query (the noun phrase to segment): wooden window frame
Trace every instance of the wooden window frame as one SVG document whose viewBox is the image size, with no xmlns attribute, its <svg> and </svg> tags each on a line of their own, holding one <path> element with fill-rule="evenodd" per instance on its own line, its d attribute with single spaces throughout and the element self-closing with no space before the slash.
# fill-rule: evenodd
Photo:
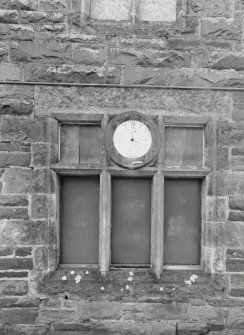
<svg viewBox="0 0 244 335">
<path fill-rule="evenodd" d="M 198 117 L 186 117 L 154 115 L 157 121 L 161 134 L 162 144 L 157 161 L 154 166 L 148 166 L 138 170 L 128 170 L 115 165 L 109 165 L 104 145 L 102 151 L 102 160 L 100 165 L 72 164 L 64 164 L 60 162 L 52 165 L 51 168 L 57 175 L 68 176 L 79 176 L 100 175 L 100 197 L 99 220 L 99 265 L 81 264 L 59 264 L 58 267 L 71 268 L 98 268 L 103 276 L 106 276 L 107 272 L 113 269 L 110 265 L 111 239 L 111 181 L 113 177 L 152 177 L 151 224 L 151 268 L 158 279 L 162 274 L 163 270 L 204 270 L 207 254 L 204 253 L 204 241 L 206 221 L 206 179 L 213 171 L 214 144 L 215 132 L 214 123 L 210 118 Z M 179 265 L 163 265 L 163 247 L 164 225 L 161 220 L 164 218 L 164 178 L 193 178 L 202 179 L 201 210 L 202 222 L 201 261 L 200 265 L 187 266 Z M 195 127 L 204 127 L 204 166 L 200 168 L 181 168 L 167 167 L 163 165 L 164 157 L 164 138 L 166 126 Z M 88 112 L 83 114 L 64 114 L 56 113 L 52 116 L 61 124 L 96 124 L 101 125 L 102 132 L 102 136 L 104 136 L 109 119 L 116 114 L 88 114 Z M 60 186 L 57 182 L 57 198 L 59 199 L 59 192 Z M 206 137 L 212 138 L 207 145 Z M 59 206 L 59 200 L 56 205 Z M 59 236 L 57 239 L 59 244 Z M 60 223 L 57 223 L 58 228 Z"/>
</svg>

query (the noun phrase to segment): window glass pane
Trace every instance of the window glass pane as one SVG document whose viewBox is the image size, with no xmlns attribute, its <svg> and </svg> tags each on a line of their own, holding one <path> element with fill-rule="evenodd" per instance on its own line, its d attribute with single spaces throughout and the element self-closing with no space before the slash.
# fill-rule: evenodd
<svg viewBox="0 0 244 335">
<path fill-rule="evenodd" d="M 102 144 L 102 137 L 101 128 L 100 126 L 92 125 L 84 125 L 80 126 L 80 163 L 96 164 L 100 164 L 101 162 Z"/>
<path fill-rule="evenodd" d="M 91 0 L 91 16 L 93 19 L 108 20 L 114 20 L 118 21 L 123 20 L 129 20 L 130 18 L 131 0 Z"/>
<path fill-rule="evenodd" d="M 60 201 L 61 215 L 61 236 L 60 240 L 61 248 L 61 253 L 60 264 L 98 264 L 99 236 L 99 176 L 91 177 L 64 177 L 61 181 L 61 197 Z"/>
<path fill-rule="evenodd" d="M 203 166 L 203 128 L 201 127 L 189 128 L 191 127 L 166 127 L 165 132 L 165 160 L 163 164 L 173 166 Z"/>
<path fill-rule="evenodd" d="M 139 0 L 139 20 L 146 21 L 176 21 L 176 0 Z"/>
<path fill-rule="evenodd" d="M 151 220 L 151 180 L 147 178 L 114 178 L 112 184 L 112 237 L 111 260 L 112 264 L 130 265 L 137 264 L 150 264 Z"/>
<path fill-rule="evenodd" d="M 200 265 L 201 235 L 201 180 L 195 179 L 165 179 L 165 191 L 164 210 L 165 214 L 164 223 L 164 264 L 173 265 Z"/>
<path fill-rule="evenodd" d="M 78 164 L 79 162 L 79 126 L 73 125 L 61 125 L 60 132 L 60 160 L 65 163 L 74 163 Z"/>
</svg>

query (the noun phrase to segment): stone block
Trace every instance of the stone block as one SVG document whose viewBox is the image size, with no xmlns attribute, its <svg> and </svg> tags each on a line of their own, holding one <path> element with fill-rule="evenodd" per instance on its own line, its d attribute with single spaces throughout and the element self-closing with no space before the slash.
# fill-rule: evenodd
<svg viewBox="0 0 244 335">
<path fill-rule="evenodd" d="M 33 260 L 30 258 L 2 258 L 4 259 L 0 259 L 0 264 L 1 270 L 20 270 L 27 269 L 29 270 L 33 269 Z"/>
<path fill-rule="evenodd" d="M 233 0 L 222 1 L 216 0 L 204 0 L 206 1 L 198 0 L 187 0 L 187 9 L 189 14 L 192 15 L 198 15 L 202 17 L 233 17 L 234 15 L 235 5 Z"/>
<path fill-rule="evenodd" d="M 164 22 L 162 21 L 172 22 L 176 21 L 176 5 L 177 1 L 175 0 L 139 0 L 138 9 L 138 19 L 141 21 L 155 21 Z"/>
<path fill-rule="evenodd" d="M 58 310 L 52 309 L 41 309 L 40 311 L 39 318 L 39 322 L 41 323 L 49 321 L 57 321 L 62 320 L 63 322 L 68 321 L 77 320 L 76 316 L 76 312 L 73 310 L 66 310 L 56 309 Z"/>
<path fill-rule="evenodd" d="M 111 20 L 115 21 L 130 20 L 130 13 L 131 5 L 130 0 L 112 0 L 114 1 L 106 0 L 91 0 L 91 16 L 93 19 L 100 20 Z"/>
<path fill-rule="evenodd" d="M 0 247 L 0 257 L 9 256 L 13 254 L 13 248 L 11 247 Z"/>
<path fill-rule="evenodd" d="M 28 282 L 25 280 L 11 280 L 7 279 L 9 280 L 0 280 L 0 293 L 3 298 L 4 295 L 11 296 L 22 296 L 27 294 L 28 292 Z"/>
<path fill-rule="evenodd" d="M 207 200 L 207 221 L 210 222 L 214 221 L 221 222 L 225 221 L 227 219 L 228 205 L 227 200 L 226 198 L 214 197 L 208 197 Z"/>
<path fill-rule="evenodd" d="M 138 304 L 134 303 L 122 303 L 122 314 L 125 320 L 141 321 L 146 322 L 144 321 L 149 321 L 170 320 L 190 320 L 189 305 L 187 304 L 182 304 L 178 303 L 172 304 L 167 304 L 147 303 L 149 304 L 142 303 Z"/>
<path fill-rule="evenodd" d="M 65 15 L 62 13 L 54 12 L 34 11 L 23 11 L 19 12 L 19 22 L 25 24 L 33 24 L 31 23 L 40 24 L 46 24 L 63 23 L 65 20 Z"/>
<path fill-rule="evenodd" d="M 237 121 L 244 121 L 244 94 L 243 96 L 242 92 L 233 92 L 234 103 L 233 108 L 233 119 Z"/>
<path fill-rule="evenodd" d="M 0 43 L 0 62 L 8 62 L 8 59 L 9 49 L 8 45 L 5 44 L 5 42 L 1 42 L 3 43 Z"/>
<path fill-rule="evenodd" d="M 33 143 L 32 148 L 32 166 L 50 166 L 50 164 L 57 162 L 58 156 L 58 148 L 56 145 L 52 145 L 48 143 Z"/>
<path fill-rule="evenodd" d="M 222 50 L 220 49 L 232 50 L 233 48 L 233 44 L 232 46 L 233 41 L 232 43 L 227 41 L 223 41 L 219 40 L 221 41 L 216 40 L 210 41 L 212 40 L 207 40 L 205 43 L 207 48 L 209 48 L 209 47 L 213 49 L 219 49 Z"/>
<path fill-rule="evenodd" d="M 7 328 L 8 335 L 48 335 L 50 332 L 50 326 L 48 325 L 8 325 Z"/>
<path fill-rule="evenodd" d="M 217 168 L 220 169 L 228 170 L 230 166 L 230 159 L 229 148 L 217 147 Z"/>
<path fill-rule="evenodd" d="M 30 99 L 23 100 L 13 99 L 9 100 L 5 98 L 4 99 L 0 99 L 0 115 L 28 115 L 32 113 L 34 109 L 34 101 Z"/>
<path fill-rule="evenodd" d="M 37 8 L 37 0 L 0 0 L 0 8 L 4 9 L 13 10 L 36 10 Z"/>
<path fill-rule="evenodd" d="M 102 66 L 105 64 L 106 60 L 106 54 L 105 49 L 101 48 L 91 48 L 85 47 L 81 45 L 75 45 L 75 47 L 73 50 L 73 60 L 75 64 L 92 65 Z"/>
<path fill-rule="evenodd" d="M 28 277 L 28 274 L 30 274 L 26 271 L 7 271 L 3 272 L 0 272 L 0 276 L 1 280 L 3 278 L 7 279 L 6 278 L 18 279 L 16 278 L 24 278 Z"/>
<path fill-rule="evenodd" d="M 234 69 L 238 71 L 243 71 L 244 69 L 244 57 L 241 53 L 239 54 L 230 54 L 222 56 L 222 57 L 215 61 L 213 61 L 212 68 L 217 70 Z"/>
<path fill-rule="evenodd" d="M 240 41 L 242 37 L 242 31 L 241 24 L 242 24 L 240 19 L 224 18 L 216 17 L 218 18 L 206 18 L 202 19 L 202 30 L 201 32 L 202 36 L 208 39 L 229 40 L 233 40 Z"/>
<path fill-rule="evenodd" d="M 31 119 L 13 117 L 11 118 L 6 118 L 1 120 L 0 125 L 0 137 L 1 141 L 32 142 L 44 142 L 47 136 L 47 132 L 45 120 L 36 118 L 35 119 L 29 118 Z"/>
<path fill-rule="evenodd" d="M 4 323 L 19 324 L 35 324 L 37 320 L 38 314 L 38 310 L 36 309 L 27 309 L 29 308 L 21 309 L 14 309 L 10 308 L 12 309 L 0 309 L 0 318 Z"/>
<path fill-rule="evenodd" d="M 49 228 L 47 222 L 43 221 L 26 221 L 28 220 L 21 221 L 15 220 L 13 221 L 9 221 L 2 227 L 1 232 L 0 240 L 1 244 L 7 244 L 11 246 L 15 246 L 16 244 L 23 245 L 32 245 L 47 244 L 49 240 L 48 239 Z"/>
<path fill-rule="evenodd" d="M 229 205 L 230 209 L 235 210 L 243 210 L 244 212 L 244 197 L 240 196 L 231 196 L 229 200 Z"/>
<path fill-rule="evenodd" d="M 244 226 L 242 222 L 227 222 L 222 226 L 220 227 L 219 232 L 219 243 L 223 244 L 228 248 L 244 248 Z"/>
<path fill-rule="evenodd" d="M 232 157 L 231 160 L 231 169 L 234 171 L 244 171 L 244 157 Z"/>
<path fill-rule="evenodd" d="M 205 321 L 213 323 L 213 322 L 224 325 L 224 310 L 221 308 L 217 308 L 206 306 L 192 306 L 191 311 L 192 322 L 193 321 Z"/>
<path fill-rule="evenodd" d="M 32 196 L 31 209 L 31 217 L 34 219 L 55 219 L 55 208 L 56 204 L 55 199 L 53 195 L 34 195 Z"/>
<path fill-rule="evenodd" d="M 244 221 L 244 212 L 236 211 L 230 211 L 229 214 L 229 221 Z"/>
<path fill-rule="evenodd" d="M 72 65 L 49 66 L 44 64 L 36 64 L 31 63 L 24 66 L 24 78 L 26 81 L 47 82 L 55 82 L 78 83 L 82 83 L 119 84 L 121 76 L 121 69 L 114 66 L 108 67 L 107 68 L 94 66 Z"/>
<path fill-rule="evenodd" d="M 232 196 L 236 195 L 238 196 L 242 194 L 244 190 L 244 173 L 242 172 L 230 172 L 224 171 L 217 174 L 217 185 L 216 194 L 219 196 L 224 196 L 228 195 Z"/>
<path fill-rule="evenodd" d="M 225 145 L 227 146 L 231 145 L 235 146 L 242 145 L 244 144 L 244 122 L 220 122 L 218 126 L 218 143 L 221 145 Z"/>
<path fill-rule="evenodd" d="M 230 277 L 230 282 L 231 288 L 244 288 L 244 275 L 242 274 L 231 274 Z"/>
<path fill-rule="evenodd" d="M 30 163 L 31 157 L 29 153 L 11 152 L 12 153 L 6 152 L 0 152 L 0 167 L 3 168 L 4 168 L 12 166 L 17 166 L 26 167 L 30 166 Z"/>
<path fill-rule="evenodd" d="M 18 23 L 18 15 L 17 11 L 10 10 L 6 10 L 0 9 L 0 23 L 8 23 L 13 24 Z"/>
<path fill-rule="evenodd" d="M 29 101 L 30 98 L 33 102 L 34 96 L 34 87 L 30 85 L 19 85 L 18 83 L 16 84 L 10 85 L 0 84 L 0 98 L 4 98 L 7 100 L 19 100 L 23 101 L 24 100 Z"/>
<path fill-rule="evenodd" d="M 227 259 L 226 266 L 226 271 L 229 272 L 244 272 L 244 259 L 240 259 L 231 258 Z"/>
<path fill-rule="evenodd" d="M 28 206 L 28 200 L 27 196 L 21 195 L 5 195 L 1 194 L 0 197 L 0 206 L 9 206 L 7 207 L 16 206 Z"/>
<path fill-rule="evenodd" d="M 37 271 L 44 271 L 48 270 L 48 248 L 46 247 L 38 247 L 40 248 L 35 248 L 33 253 L 34 263 L 34 270 Z"/>
<path fill-rule="evenodd" d="M 239 258 L 244 259 L 244 249 L 227 249 L 227 258 Z M 244 281 L 243 284 L 244 286 Z"/>
<path fill-rule="evenodd" d="M 29 169 L 13 168 L 9 168 L 6 172 L 4 176 L 5 185 L 4 186 L 4 192 L 7 193 L 47 193 L 50 189 L 50 177 L 49 172 L 44 169 L 33 170 Z"/>
<path fill-rule="evenodd" d="M 64 11 L 71 10 L 71 0 L 40 0 L 39 5 L 39 9 L 42 11 Z"/>
<path fill-rule="evenodd" d="M 32 26 L 28 25 L 19 25 L 4 24 L 0 24 L 0 40 L 23 40 L 30 41 L 34 39 L 34 30 Z"/>
<path fill-rule="evenodd" d="M 20 66 L 14 64 L 0 63 L 0 81 L 20 81 L 22 77 L 21 73 L 21 69 Z"/>
<path fill-rule="evenodd" d="M 29 298 L 25 296 L 26 297 L 1 297 L 0 300 L 0 308 L 35 308 L 39 307 L 40 301 L 39 303 L 39 299 L 35 298 Z"/>
<path fill-rule="evenodd" d="M 32 253 L 32 248 L 30 247 L 19 247 L 15 249 L 15 256 L 19 257 L 23 257 L 30 256 Z"/>
<path fill-rule="evenodd" d="M 244 328 L 244 317 L 243 319 L 244 312 L 244 308 L 231 308 L 226 314 L 226 328 L 242 330 L 243 332 Z"/>
<path fill-rule="evenodd" d="M 119 320 L 121 317 L 121 304 L 118 302 L 105 302 L 107 301 L 99 302 L 87 302 L 79 301 L 77 305 L 78 311 L 78 316 L 79 320 L 90 319 L 97 319 L 103 320 L 107 319 L 112 320 Z"/>
<path fill-rule="evenodd" d="M 5 207 L 0 207 L 0 219 L 22 219 L 24 220 L 29 218 L 28 210 L 27 208 L 23 208 Z"/>
<path fill-rule="evenodd" d="M 181 38 L 169 38 L 168 41 L 168 47 L 169 49 L 178 50 L 192 50 L 200 47 L 203 48 L 203 43 L 201 40 L 195 39 L 189 40 Z"/>
<path fill-rule="evenodd" d="M 231 151 L 231 155 L 234 156 L 244 156 L 244 148 L 242 147 L 235 147 L 237 148 L 232 148 Z"/>
<path fill-rule="evenodd" d="M 71 60 L 71 45 L 67 43 L 58 43 L 55 41 L 51 41 L 46 43 L 32 42 L 24 41 L 26 42 L 21 42 L 16 46 L 12 46 L 10 50 L 10 57 L 13 62 L 35 62 L 35 61 L 47 63 L 69 63 Z"/>
</svg>

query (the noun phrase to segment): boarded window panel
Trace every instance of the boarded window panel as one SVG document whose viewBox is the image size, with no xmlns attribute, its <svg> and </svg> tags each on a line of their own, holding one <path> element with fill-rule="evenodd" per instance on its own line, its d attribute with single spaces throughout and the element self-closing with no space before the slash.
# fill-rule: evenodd
<svg viewBox="0 0 244 335">
<path fill-rule="evenodd" d="M 147 178 L 114 178 L 112 185 L 112 235 L 111 258 L 111 263 L 114 264 L 124 265 L 126 264 L 131 265 L 150 264 L 150 252 L 151 230 L 151 180 Z"/>
<path fill-rule="evenodd" d="M 65 163 L 78 164 L 79 162 L 79 126 L 71 125 L 62 125 L 60 131 L 61 131 L 60 136 L 60 158 L 61 162 Z"/>
<path fill-rule="evenodd" d="M 98 264 L 99 230 L 99 177 L 95 176 L 93 177 L 64 177 L 61 182 L 61 258 L 60 260 L 61 264 Z"/>
<path fill-rule="evenodd" d="M 164 231 L 164 264 L 173 265 L 200 265 L 201 235 L 201 180 L 195 179 L 165 179 L 165 199 L 164 204 L 165 208 Z"/>
<path fill-rule="evenodd" d="M 203 166 L 203 128 L 201 127 L 190 128 L 186 127 L 166 127 L 165 132 L 165 165 L 176 166 L 196 166 L 198 167 Z"/>
<path fill-rule="evenodd" d="M 101 162 L 102 146 L 102 139 L 101 128 L 100 126 L 92 125 L 84 125 L 80 126 L 80 163 L 95 164 L 100 164 Z"/>
</svg>

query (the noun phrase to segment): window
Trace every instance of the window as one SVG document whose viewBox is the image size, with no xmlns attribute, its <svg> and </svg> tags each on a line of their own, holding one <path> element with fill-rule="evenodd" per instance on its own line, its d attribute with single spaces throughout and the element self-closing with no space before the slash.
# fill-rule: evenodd
<svg viewBox="0 0 244 335">
<path fill-rule="evenodd" d="M 60 161 L 52 167 L 59 177 L 60 201 L 60 266 L 96 267 L 104 274 L 112 268 L 128 268 L 133 267 L 152 268 L 158 278 L 164 269 L 200 269 L 204 263 L 204 247 L 203 242 L 205 213 L 205 179 L 212 170 L 211 161 L 211 149 L 212 127 L 208 119 L 198 118 L 157 116 L 153 117 L 161 134 L 160 151 L 156 159 L 143 168 L 129 170 L 115 164 L 105 152 L 104 143 L 105 132 L 112 116 L 84 114 L 74 115 L 56 115 L 60 125 Z"/>
</svg>

